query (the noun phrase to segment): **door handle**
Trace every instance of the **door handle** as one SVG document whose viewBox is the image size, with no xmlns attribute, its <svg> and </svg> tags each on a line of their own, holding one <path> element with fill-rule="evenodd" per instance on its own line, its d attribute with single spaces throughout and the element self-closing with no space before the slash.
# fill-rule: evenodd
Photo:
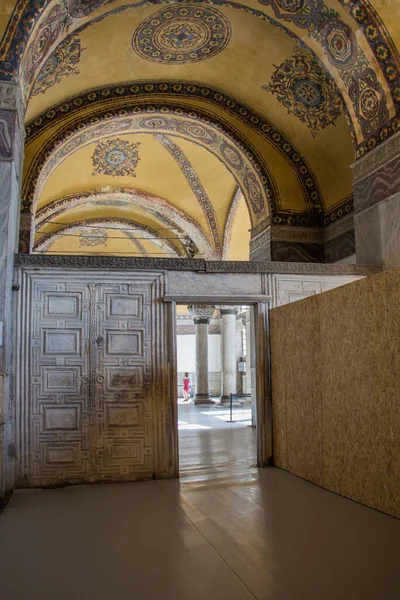
<svg viewBox="0 0 400 600">
<path fill-rule="evenodd" d="M 99 347 L 103 346 L 104 340 L 103 336 L 99 335 L 96 340 L 96 343 L 98 347 Z"/>
</svg>

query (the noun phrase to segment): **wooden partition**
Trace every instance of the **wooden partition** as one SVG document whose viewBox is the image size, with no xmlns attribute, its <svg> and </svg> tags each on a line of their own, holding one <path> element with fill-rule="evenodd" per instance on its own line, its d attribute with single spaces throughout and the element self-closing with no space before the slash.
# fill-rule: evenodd
<svg viewBox="0 0 400 600">
<path fill-rule="evenodd" d="M 318 485 L 400 518 L 400 269 L 393 269 L 313 297 L 270 310 L 272 394 L 275 464 Z"/>
</svg>

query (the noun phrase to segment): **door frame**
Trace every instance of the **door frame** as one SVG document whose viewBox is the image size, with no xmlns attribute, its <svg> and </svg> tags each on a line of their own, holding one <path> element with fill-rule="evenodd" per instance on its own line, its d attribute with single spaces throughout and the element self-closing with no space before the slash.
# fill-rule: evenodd
<svg viewBox="0 0 400 600">
<path fill-rule="evenodd" d="M 256 374 L 256 400 L 257 422 L 257 467 L 273 466 L 273 433 L 269 337 L 269 321 L 268 316 L 270 305 L 270 297 L 264 297 L 262 301 L 259 297 L 250 296 L 246 299 L 243 295 L 238 299 L 223 297 L 219 296 L 197 299 L 193 296 L 182 296 L 177 297 L 169 296 L 164 298 L 164 302 L 168 305 L 167 310 L 169 327 L 168 332 L 169 364 L 170 374 L 170 415 L 171 421 L 174 425 L 173 432 L 171 426 L 171 457 L 173 464 L 170 472 L 179 478 L 179 452 L 177 394 L 177 358 L 176 327 L 176 304 L 208 304 L 213 305 L 223 304 L 235 306 L 239 304 L 253 307 L 252 316 L 254 323 L 254 335 Z"/>
</svg>

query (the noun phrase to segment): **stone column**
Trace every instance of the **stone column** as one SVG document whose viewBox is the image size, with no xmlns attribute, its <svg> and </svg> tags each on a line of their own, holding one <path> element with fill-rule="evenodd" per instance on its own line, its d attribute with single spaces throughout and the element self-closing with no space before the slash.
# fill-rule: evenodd
<svg viewBox="0 0 400 600">
<path fill-rule="evenodd" d="M 189 312 L 193 319 L 195 324 L 196 346 L 196 385 L 195 404 L 213 404 L 213 400 L 209 397 L 208 366 L 208 325 L 215 311 L 215 307 L 206 305 L 198 305 L 194 306 L 189 306 Z"/>
<path fill-rule="evenodd" d="M 386 141 L 357 161 L 352 165 L 353 179 L 354 207 L 355 212 L 354 219 L 356 250 L 357 263 L 366 264 L 382 265 L 386 268 L 400 266 L 400 131 Z"/>
<path fill-rule="evenodd" d="M 14 255 L 17 249 L 19 221 L 20 185 L 22 177 L 22 164 L 24 144 L 24 127 L 23 122 L 24 112 L 19 85 L 11 82 L 0 82 L 0 242 L 0 456 L 0 504 L 7 494 L 13 487 L 13 460 L 15 456 L 10 389 L 11 369 L 12 321 L 12 287 L 14 263 Z"/>
<path fill-rule="evenodd" d="M 248 371 L 250 376 L 251 388 L 251 396 L 252 418 L 252 426 L 256 428 L 257 422 L 257 411 L 256 407 L 257 403 L 256 372 L 256 364 L 255 341 L 255 323 L 254 308 L 252 305 L 249 312 L 250 314 L 249 322 L 250 337 L 247 339 L 248 355 L 250 363 L 250 367 Z"/>
<path fill-rule="evenodd" d="M 221 399 L 221 404 L 230 402 L 230 394 L 236 394 L 236 312 L 236 308 L 231 306 L 220 306 L 222 338 L 221 354 L 222 362 L 221 368 L 222 372 Z"/>
<path fill-rule="evenodd" d="M 251 377 L 251 313 L 249 308 L 246 312 L 246 377 L 244 389 L 244 393 L 248 394 L 252 394 Z"/>
</svg>

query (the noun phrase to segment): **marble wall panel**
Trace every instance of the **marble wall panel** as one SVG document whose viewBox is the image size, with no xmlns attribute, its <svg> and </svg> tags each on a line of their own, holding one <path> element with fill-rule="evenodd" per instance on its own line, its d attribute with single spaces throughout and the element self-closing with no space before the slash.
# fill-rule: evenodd
<svg viewBox="0 0 400 600">
<path fill-rule="evenodd" d="M 262 288 L 262 279 L 261 274 L 231 273 L 218 273 L 213 274 L 170 271 L 168 274 L 168 294 L 172 295 L 187 296 L 204 296 L 219 295 L 223 296 L 252 295 L 259 295 L 263 293 Z"/>
<path fill-rule="evenodd" d="M 317 296 L 271 310 L 271 340 L 275 460 L 277 465 L 335 492 L 387 513 L 400 517 L 400 494 L 398 485 L 400 470 L 400 379 L 399 371 L 400 307 L 400 269 L 393 269 Z M 301 351 L 295 351 L 301 341 Z"/>
</svg>

